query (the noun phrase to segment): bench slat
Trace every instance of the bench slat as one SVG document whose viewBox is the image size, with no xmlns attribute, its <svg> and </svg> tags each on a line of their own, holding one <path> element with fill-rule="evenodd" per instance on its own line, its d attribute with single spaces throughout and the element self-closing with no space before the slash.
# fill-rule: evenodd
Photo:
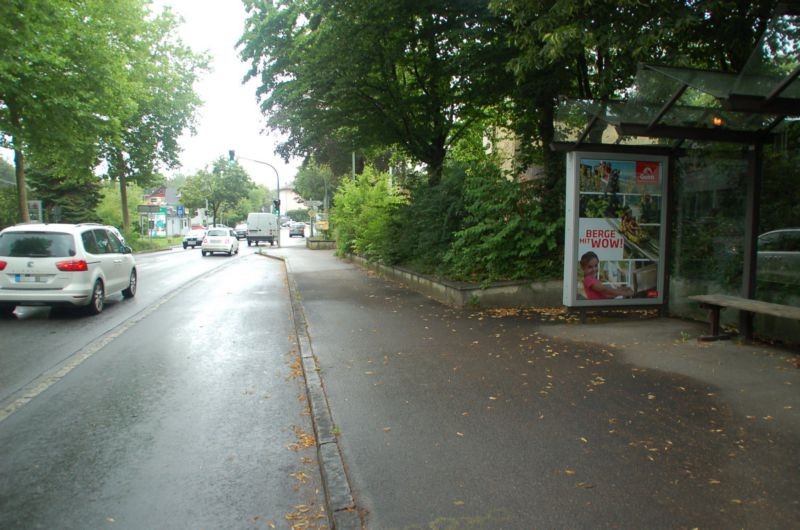
<svg viewBox="0 0 800 530">
<path fill-rule="evenodd" d="M 714 294 L 709 295 L 699 295 L 689 296 L 688 298 L 699 303 L 716 306 L 732 308 L 754 313 L 766 314 L 777 317 L 783 318 L 796 319 L 800 320 L 800 307 L 796 307 L 756 300 L 726 295 Z"/>
</svg>

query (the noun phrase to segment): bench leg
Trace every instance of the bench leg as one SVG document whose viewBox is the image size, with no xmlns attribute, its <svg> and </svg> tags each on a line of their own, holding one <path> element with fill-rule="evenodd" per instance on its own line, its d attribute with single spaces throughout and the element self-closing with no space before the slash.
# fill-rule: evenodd
<svg viewBox="0 0 800 530">
<path fill-rule="evenodd" d="M 754 315 L 750 312 L 741 310 L 739 317 L 740 329 L 742 334 L 747 341 L 751 341 L 753 338 L 753 319 Z"/>
<path fill-rule="evenodd" d="M 721 306 L 709 305 L 703 306 L 709 309 L 710 331 L 709 335 L 697 337 L 699 341 L 712 341 L 729 339 L 730 335 L 721 333 L 720 318 Z"/>
</svg>

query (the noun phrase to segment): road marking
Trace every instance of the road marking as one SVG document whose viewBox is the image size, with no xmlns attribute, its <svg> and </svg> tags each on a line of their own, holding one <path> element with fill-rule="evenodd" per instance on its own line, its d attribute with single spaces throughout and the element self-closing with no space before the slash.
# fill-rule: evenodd
<svg viewBox="0 0 800 530">
<path fill-rule="evenodd" d="M 189 286 L 184 284 L 124 322 L 108 331 L 71 355 L 53 368 L 45 372 L 18 391 L 12 396 L 3 401 L 0 413 L 0 423 L 19 410 L 67 375 L 87 359 L 124 333 L 136 324 L 151 314 L 161 306 L 173 298 L 180 292 Z"/>
</svg>

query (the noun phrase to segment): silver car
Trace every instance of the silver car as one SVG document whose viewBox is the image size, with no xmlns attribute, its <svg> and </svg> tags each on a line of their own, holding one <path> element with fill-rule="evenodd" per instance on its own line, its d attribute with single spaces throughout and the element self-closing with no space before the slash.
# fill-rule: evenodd
<svg viewBox="0 0 800 530">
<path fill-rule="evenodd" d="M 184 236 L 182 244 L 184 250 L 190 247 L 194 248 L 201 245 L 207 231 L 200 229 L 192 229 Z"/>
<path fill-rule="evenodd" d="M 31 223 L 9 227 L 0 232 L 0 316 L 11 316 L 17 306 L 56 306 L 83 307 L 88 314 L 99 314 L 104 308 L 106 296 L 120 291 L 125 299 L 134 297 L 137 289 L 137 275 L 135 259 L 130 248 L 124 245 L 112 230 L 100 224 L 51 224 Z"/>
<path fill-rule="evenodd" d="M 800 228 L 788 228 L 767 232 L 759 236 L 757 246 L 757 279 L 765 282 L 800 285 Z"/>
</svg>

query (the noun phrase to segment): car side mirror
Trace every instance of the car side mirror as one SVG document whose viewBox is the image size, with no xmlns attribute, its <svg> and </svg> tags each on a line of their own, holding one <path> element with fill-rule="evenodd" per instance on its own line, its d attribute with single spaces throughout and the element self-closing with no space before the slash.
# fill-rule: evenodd
<svg viewBox="0 0 800 530">
<path fill-rule="evenodd" d="M 129 254 L 133 253 L 133 249 L 129 246 L 125 245 L 124 247 L 123 245 L 123 254 Z"/>
</svg>

